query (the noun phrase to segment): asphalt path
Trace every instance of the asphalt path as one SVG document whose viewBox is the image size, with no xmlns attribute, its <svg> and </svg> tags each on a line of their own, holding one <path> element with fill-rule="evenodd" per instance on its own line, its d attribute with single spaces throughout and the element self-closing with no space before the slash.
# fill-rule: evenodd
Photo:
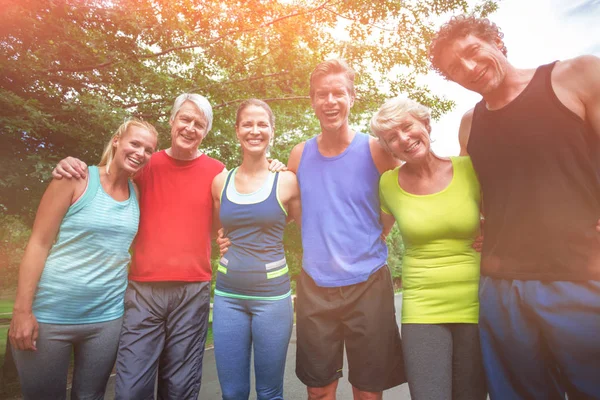
<svg viewBox="0 0 600 400">
<path fill-rule="evenodd" d="M 296 342 L 295 326 L 294 328 L 288 350 L 285 375 L 284 380 L 284 398 L 291 400 L 304 400 L 307 398 L 305 386 L 299 381 L 295 374 L 295 366 L 296 358 L 295 354 Z M 207 348 L 204 355 L 202 384 L 199 399 L 206 400 L 218 400 L 222 398 L 217 374 L 213 348 Z M 347 363 L 345 359 L 343 372 L 344 377 L 340 379 L 337 392 L 337 398 L 341 400 L 352 399 L 352 389 L 347 379 L 348 374 Z M 407 383 L 384 392 L 384 399 L 405 400 L 410 398 Z M 105 400 L 114 400 L 114 376 L 111 377 L 108 384 Z M 399 326 L 400 324 L 400 313 L 402 302 L 402 296 L 399 294 L 395 296 L 396 314 Z M 250 399 L 256 399 L 254 387 L 254 374 L 251 377 L 252 386 Z"/>
</svg>

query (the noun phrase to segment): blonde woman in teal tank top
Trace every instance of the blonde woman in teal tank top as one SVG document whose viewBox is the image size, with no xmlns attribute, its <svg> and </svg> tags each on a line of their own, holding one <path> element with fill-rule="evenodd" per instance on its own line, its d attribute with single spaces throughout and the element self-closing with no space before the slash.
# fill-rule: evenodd
<svg viewBox="0 0 600 400">
<path fill-rule="evenodd" d="M 380 180 L 381 215 L 385 235 L 397 221 L 405 246 L 402 274 L 403 289 L 402 326 L 403 351 L 409 389 L 413 400 L 482 400 L 486 398 L 485 382 L 481 360 L 478 326 L 478 293 L 480 254 L 472 247 L 480 229 L 480 187 L 469 157 L 440 158 L 430 148 L 430 113 L 427 108 L 409 99 L 395 98 L 386 102 L 372 118 L 371 127 L 386 150 L 405 164 L 384 173 Z"/>
<path fill-rule="evenodd" d="M 38 209 L 32 232 L 20 266 L 19 281 L 9 336 L 24 399 L 66 399 L 67 374 L 73 348 L 75 361 L 72 394 L 74 398 L 103 399 L 107 381 L 115 361 L 123 312 L 123 298 L 127 280 L 127 268 L 129 261 L 129 247 L 137 231 L 139 212 L 136 189 L 130 179 L 150 158 L 157 145 L 157 132 L 151 124 L 137 120 L 129 120 L 120 126 L 107 145 L 98 167 L 90 167 L 87 180 L 64 179 L 52 181 L 43 196 Z"/>
</svg>

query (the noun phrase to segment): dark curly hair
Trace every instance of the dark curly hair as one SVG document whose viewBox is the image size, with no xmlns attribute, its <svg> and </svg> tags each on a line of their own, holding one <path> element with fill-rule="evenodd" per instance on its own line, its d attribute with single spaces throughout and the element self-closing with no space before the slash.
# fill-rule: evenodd
<svg viewBox="0 0 600 400">
<path fill-rule="evenodd" d="M 501 42 L 504 35 L 500 30 L 497 25 L 486 18 L 478 18 L 472 15 L 459 15 L 453 17 L 446 23 L 442 26 L 434 37 L 429 47 L 429 52 L 428 56 L 434 70 L 447 78 L 447 74 L 441 69 L 440 60 L 440 56 L 443 49 L 451 42 L 456 39 L 471 35 L 483 40 L 491 43 L 500 38 Z M 502 41 L 502 46 L 501 51 L 506 57 L 507 53 L 506 47 Z"/>
</svg>

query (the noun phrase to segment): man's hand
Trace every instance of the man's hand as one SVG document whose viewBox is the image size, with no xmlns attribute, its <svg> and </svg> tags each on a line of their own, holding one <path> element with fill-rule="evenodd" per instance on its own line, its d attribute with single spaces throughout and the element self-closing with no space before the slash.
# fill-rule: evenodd
<svg viewBox="0 0 600 400">
<path fill-rule="evenodd" d="M 483 235 L 478 235 L 475 239 L 472 245 L 473 249 L 474 249 L 481 254 L 483 246 L 483 242 L 484 238 Z"/>
<path fill-rule="evenodd" d="M 82 179 L 86 177 L 87 171 L 87 165 L 79 159 L 72 157 L 68 157 L 61 160 L 52 172 L 53 179 L 71 178 Z"/>
<path fill-rule="evenodd" d="M 482 217 L 480 217 L 480 229 L 479 233 L 476 237 L 472 245 L 472 248 L 476 250 L 476 251 L 480 253 L 482 252 L 484 236 L 483 237 L 485 219 Z"/>
<path fill-rule="evenodd" d="M 221 228 L 218 230 L 216 242 L 219 247 L 220 255 L 221 256 L 222 256 L 227 252 L 228 248 L 231 244 L 230 240 L 228 238 L 224 237 L 224 230 L 225 229 Z"/>
<path fill-rule="evenodd" d="M 269 163 L 268 169 L 272 172 L 279 172 L 288 170 L 287 166 L 278 160 L 276 159 L 268 159 Z"/>
<path fill-rule="evenodd" d="M 35 351 L 37 350 L 36 343 L 38 336 L 39 325 L 35 317 L 32 312 L 13 312 L 13 314 L 9 330 L 9 340 L 14 349 L 25 350 Z"/>
</svg>

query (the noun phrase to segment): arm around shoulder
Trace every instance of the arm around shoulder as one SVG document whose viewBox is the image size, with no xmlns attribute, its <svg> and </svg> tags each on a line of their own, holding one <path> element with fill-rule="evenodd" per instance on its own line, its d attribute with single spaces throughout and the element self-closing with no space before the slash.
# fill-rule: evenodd
<svg viewBox="0 0 600 400">
<path fill-rule="evenodd" d="M 302 142 L 293 147 L 288 160 L 288 170 L 294 173 L 294 174 L 298 172 L 298 170 L 300 163 L 302 155 L 306 142 Z"/>
<path fill-rule="evenodd" d="M 460 123 L 458 136 L 460 147 L 460 156 L 468 156 L 467 147 L 470 135 L 472 124 L 474 109 L 471 109 L 465 113 L 462 118 Z"/>
<path fill-rule="evenodd" d="M 378 139 L 372 136 L 369 136 L 369 145 L 373 161 L 380 174 L 380 175 L 387 171 L 395 168 L 401 164 L 401 162 L 395 158 L 387 151 L 383 147 Z"/>
</svg>

